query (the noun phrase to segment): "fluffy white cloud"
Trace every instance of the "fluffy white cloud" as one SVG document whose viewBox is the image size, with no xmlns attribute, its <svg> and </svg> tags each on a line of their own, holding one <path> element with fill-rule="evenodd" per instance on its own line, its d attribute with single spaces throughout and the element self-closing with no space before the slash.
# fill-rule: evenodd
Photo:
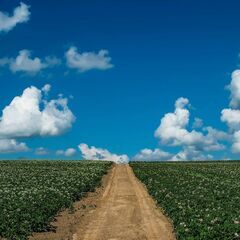
<svg viewBox="0 0 240 240">
<path fill-rule="evenodd" d="M 233 137 L 232 152 L 235 153 L 239 153 L 240 151 L 240 131 L 237 131 L 233 133 Z"/>
<path fill-rule="evenodd" d="M 176 154 L 171 158 L 171 161 L 179 161 L 196 160 L 209 160 L 213 158 L 214 157 L 210 154 L 206 154 L 202 151 L 198 150 L 193 146 L 186 146 L 188 147 L 184 147 L 183 150 L 182 150 Z"/>
<path fill-rule="evenodd" d="M 20 143 L 18 142 L 14 139 L 0 139 L 0 153 L 4 153 L 21 152 L 25 152 L 29 150 L 25 143 L 20 142 Z"/>
<path fill-rule="evenodd" d="M 235 108 L 236 108 L 240 107 L 240 70 L 235 70 L 232 74 L 231 78 L 232 77 L 230 85 L 227 86 L 227 89 L 229 89 L 231 93 L 230 98 L 231 98 L 230 103 L 230 107 Z"/>
<path fill-rule="evenodd" d="M 177 154 L 173 154 L 168 152 L 162 151 L 163 150 L 157 148 L 153 150 L 149 149 L 144 149 L 142 150 L 131 159 L 134 161 L 178 161 L 197 160 L 208 160 L 213 158 L 214 157 L 210 154 L 206 153 L 202 150 L 198 150 L 195 146 L 183 146 L 183 149 L 178 152 Z"/>
<path fill-rule="evenodd" d="M 50 67 L 60 64 L 61 61 L 55 57 L 51 57 L 49 56 L 47 57 L 43 60 L 37 57 L 32 58 L 31 53 L 32 52 L 26 49 L 24 49 L 22 50 L 21 50 L 16 58 L 4 58 L 0 59 L 0 66 L 10 65 L 9 66 L 10 70 L 15 73 L 16 72 L 23 72 L 31 74 L 35 74 L 44 69 Z"/>
<path fill-rule="evenodd" d="M 203 154 L 204 152 L 213 151 L 218 151 L 223 149 L 226 147 L 219 141 L 224 141 L 229 140 L 229 135 L 222 131 L 220 131 L 211 127 L 207 127 L 203 128 L 203 131 L 189 130 L 188 129 L 190 119 L 190 113 L 188 108 L 189 104 L 189 100 L 181 97 L 175 101 L 175 108 L 174 112 L 169 113 L 165 114 L 161 121 L 159 126 L 155 132 L 155 137 L 159 138 L 162 144 L 173 146 L 179 146 L 183 148 L 177 155 L 173 156 L 173 160 L 180 160 L 187 159 L 192 160 L 204 158 L 209 158 L 210 155 Z M 201 124 L 202 127 L 202 120 L 198 120 L 198 128 Z M 195 122 L 196 124 L 196 117 Z"/>
<path fill-rule="evenodd" d="M 161 120 L 160 126 L 159 126 L 155 132 L 155 137 L 159 138 L 164 144 L 168 144 L 176 146 L 183 145 L 190 145 L 200 143 L 202 142 L 203 137 L 202 133 L 198 132 L 194 130 L 189 132 L 186 128 L 189 122 L 189 115 L 190 115 L 189 111 L 186 107 L 189 103 L 188 99 L 184 98 L 180 98 L 176 100 L 175 107 L 175 111 L 172 113 L 167 113 Z"/>
<path fill-rule="evenodd" d="M 28 50 L 24 49 L 24 50 L 19 51 L 19 55 L 14 59 L 15 60 L 10 62 L 10 69 L 14 72 L 22 71 L 29 72 L 37 72 L 41 70 L 46 67 L 46 65 L 42 63 L 41 59 L 36 57 L 35 58 L 31 58 L 31 52 Z"/>
<path fill-rule="evenodd" d="M 175 109 L 184 109 L 185 107 L 190 105 L 189 100 L 187 98 L 182 97 L 178 98 L 175 102 Z"/>
<path fill-rule="evenodd" d="M 86 144 L 83 143 L 78 146 L 82 154 L 82 157 L 87 160 L 99 160 L 112 161 L 116 163 L 126 163 L 130 160 L 129 159 L 127 155 L 120 155 L 114 154 L 108 151 L 107 149 L 97 148 L 93 146 L 90 147 Z"/>
<path fill-rule="evenodd" d="M 240 128 L 240 110 L 236 109 L 232 109 L 228 108 L 230 109 L 223 109 L 221 113 L 222 114 L 221 116 L 221 120 L 227 124 L 231 131 L 239 130 Z"/>
<path fill-rule="evenodd" d="M 30 17 L 30 13 L 29 8 L 31 7 L 21 2 L 19 6 L 15 8 L 12 15 L 11 16 L 7 13 L 3 12 L 0 11 L 0 32 L 7 32 L 14 28 L 18 23 L 23 23 L 28 21 Z"/>
<path fill-rule="evenodd" d="M 111 63 L 111 57 L 109 57 L 109 54 L 107 50 L 101 50 L 97 53 L 93 52 L 87 52 L 79 53 L 77 48 L 73 46 L 69 48 L 69 49 L 65 54 L 65 55 L 67 62 L 67 66 L 78 70 L 81 72 L 83 72 L 94 69 L 103 70 L 104 70 L 114 67 Z"/>
<path fill-rule="evenodd" d="M 36 155 L 45 155 L 49 154 L 49 152 L 46 148 L 40 147 L 36 149 L 35 152 Z"/>
<path fill-rule="evenodd" d="M 200 128 L 203 126 L 203 120 L 199 118 L 195 117 L 194 120 L 192 127 L 193 128 L 195 129 Z"/>
<path fill-rule="evenodd" d="M 51 85 L 49 84 L 45 84 L 42 89 L 42 92 L 43 90 L 44 94 L 48 94 L 48 93 L 51 89 Z"/>
<path fill-rule="evenodd" d="M 226 108 L 222 110 L 221 115 L 221 121 L 225 122 L 229 128 L 230 132 L 232 135 L 232 143 L 233 141 L 232 148 L 232 152 L 236 153 L 240 151 L 240 100 L 240 70 L 235 70 L 232 74 L 232 78 L 230 83 L 227 87 L 228 90 L 230 90 L 230 99 L 229 108 Z"/>
<path fill-rule="evenodd" d="M 208 133 L 202 137 L 204 138 L 203 142 L 203 150 L 206 151 L 217 151 L 225 149 L 225 145 L 224 145 L 218 142 L 221 141 L 229 141 L 231 137 L 230 135 L 223 131 L 215 129 L 209 126 L 203 129 L 203 130 Z"/>
<path fill-rule="evenodd" d="M 164 161 L 169 160 L 174 156 L 170 153 L 169 153 L 157 148 L 153 150 L 146 148 L 144 149 L 143 149 L 138 153 L 134 156 L 132 160 L 141 161 Z"/>
<path fill-rule="evenodd" d="M 226 123 L 231 131 L 233 131 L 240 130 L 240 109 L 239 111 L 240 103 L 240 70 L 236 70 L 232 73 L 232 77 L 230 85 L 227 86 L 227 89 L 230 90 L 230 100 L 229 107 L 231 108 L 226 108 L 222 110 L 221 115 L 221 120 Z"/>
<path fill-rule="evenodd" d="M 70 157 L 76 154 L 76 149 L 72 148 L 69 148 L 65 150 L 57 150 L 56 153 L 58 155 L 62 155 L 68 157 Z"/>
<path fill-rule="evenodd" d="M 44 91 L 32 86 L 33 87 L 26 88 L 21 96 L 18 96 L 13 99 L 10 104 L 3 109 L 2 114 L 0 121 L 0 138 L 17 138 L 21 137 L 42 136 L 52 136 L 59 135 L 63 133 L 70 128 L 75 119 L 74 115 L 68 107 L 68 102 L 67 98 L 60 98 L 48 101 L 45 100 L 43 95 Z"/>
</svg>

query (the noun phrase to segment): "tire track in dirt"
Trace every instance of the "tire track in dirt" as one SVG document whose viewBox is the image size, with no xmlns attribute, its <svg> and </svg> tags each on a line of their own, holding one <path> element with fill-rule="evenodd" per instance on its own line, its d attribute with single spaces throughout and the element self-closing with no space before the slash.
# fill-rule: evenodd
<svg viewBox="0 0 240 240">
<path fill-rule="evenodd" d="M 147 240 L 174 240 L 175 238 L 172 227 L 168 220 L 160 211 L 153 200 L 149 195 L 143 185 L 138 181 L 129 165 L 115 165 L 110 179 L 100 202 L 97 208 L 85 216 L 85 222 L 84 226 L 79 226 L 78 231 L 73 236 L 73 240 Z"/>
</svg>

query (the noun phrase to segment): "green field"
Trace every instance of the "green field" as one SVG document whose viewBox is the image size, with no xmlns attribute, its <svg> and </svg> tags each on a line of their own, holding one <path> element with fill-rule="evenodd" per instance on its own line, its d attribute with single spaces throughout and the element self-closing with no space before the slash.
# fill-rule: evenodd
<svg viewBox="0 0 240 240">
<path fill-rule="evenodd" d="M 208 240 L 217 239 L 222 240 L 227 239 L 232 240 L 240 238 L 240 162 L 235 161 L 227 162 L 195 162 L 173 163 L 141 162 L 130 162 L 135 174 L 146 186 L 149 192 L 154 198 L 167 216 L 172 220 L 177 239 L 192 240 Z M 111 166 L 111 162 L 93 161 L 19 161 L 0 161 L 0 236 L 8 239 L 21 240 L 26 239 L 33 232 L 49 230 L 50 224 L 58 212 L 65 208 L 71 207 L 73 202 L 84 196 L 86 192 L 92 191 L 99 185 L 102 177 Z"/>
<path fill-rule="evenodd" d="M 49 229 L 49 223 L 53 220 L 55 215 L 61 210 L 71 206 L 74 201 L 79 199 L 83 196 L 85 192 L 92 191 L 99 185 L 102 177 L 107 171 L 107 169 L 111 166 L 111 162 L 78 161 L 0 161 L 0 237 L 17 240 L 26 239 L 29 234 L 34 231 L 43 231 Z"/>
<path fill-rule="evenodd" d="M 231 240 L 240 239 L 240 162 L 217 162 L 195 163 L 156 163 L 132 162 L 131 165 L 136 175 L 146 186 L 150 194 L 154 197 L 165 213 L 173 222 L 176 234 L 178 239 L 191 240 L 205 239 L 208 240 L 217 239 L 222 240 L 227 239 Z"/>
</svg>

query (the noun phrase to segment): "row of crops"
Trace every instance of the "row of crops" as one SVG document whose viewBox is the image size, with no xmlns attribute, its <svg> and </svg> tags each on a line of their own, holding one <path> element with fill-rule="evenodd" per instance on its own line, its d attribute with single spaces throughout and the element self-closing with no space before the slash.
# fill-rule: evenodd
<svg viewBox="0 0 240 240">
<path fill-rule="evenodd" d="M 240 162 L 185 163 L 141 163 L 137 162 L 131 164 L 136 175 L 146 186 L 149 192 L 156 200 L 163 210 L 172 220 L 177 238 L 186 240 L 211 239 L 228 240 L 240 239 Z"/>
<path fill-rule="evenodd" d="M 85 192 L 92 191 L 99 185 L 102 177 L 107 171 L 111 164 L 110 162 L 79 161 L 0 161 L 0 238 L 19 240 L 26 239 L 29 234 L 34 231 L 46 231 L 49 227 L 49 223 L 53 220 L 55 215 L 61 210 L 71 206 L 74 201 L 79 199 L 83 196 Z"/>
</svg>

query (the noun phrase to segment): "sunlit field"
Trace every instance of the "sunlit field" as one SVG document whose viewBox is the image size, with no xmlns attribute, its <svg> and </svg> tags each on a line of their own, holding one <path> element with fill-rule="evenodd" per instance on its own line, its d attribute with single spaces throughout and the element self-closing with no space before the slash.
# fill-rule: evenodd
<svg viewBox="0 0 240 240">
<path fill-rule="evenodd" d="M 183 163 L 145 163 L 143 162 L 131 163 L 135 174 L 146 186 L 149 192 L 154 198 L 164 211 L 168 217 L 172 220 L 175 230 L 178 239 L 195 239 L 240 239 L 240 207 L 239 203 L 240 197 L 240 162 L 235 161 L 229 162 Z"/>
<path fill-rule="evenodd" d="M 60 210 L 71 206 L 74 201 L 78 200 L 84 196 L 86 192 L 93 191 L 99 184 L 103 175 L 106 173 L 112 162 L 77 161 L 0 161 L 0 238 L 5 237 L 8 239 L 26 239 L 29 234 L 34 231 L 41 231 L 48 230 L 49 224 Z"/>
</svg>

